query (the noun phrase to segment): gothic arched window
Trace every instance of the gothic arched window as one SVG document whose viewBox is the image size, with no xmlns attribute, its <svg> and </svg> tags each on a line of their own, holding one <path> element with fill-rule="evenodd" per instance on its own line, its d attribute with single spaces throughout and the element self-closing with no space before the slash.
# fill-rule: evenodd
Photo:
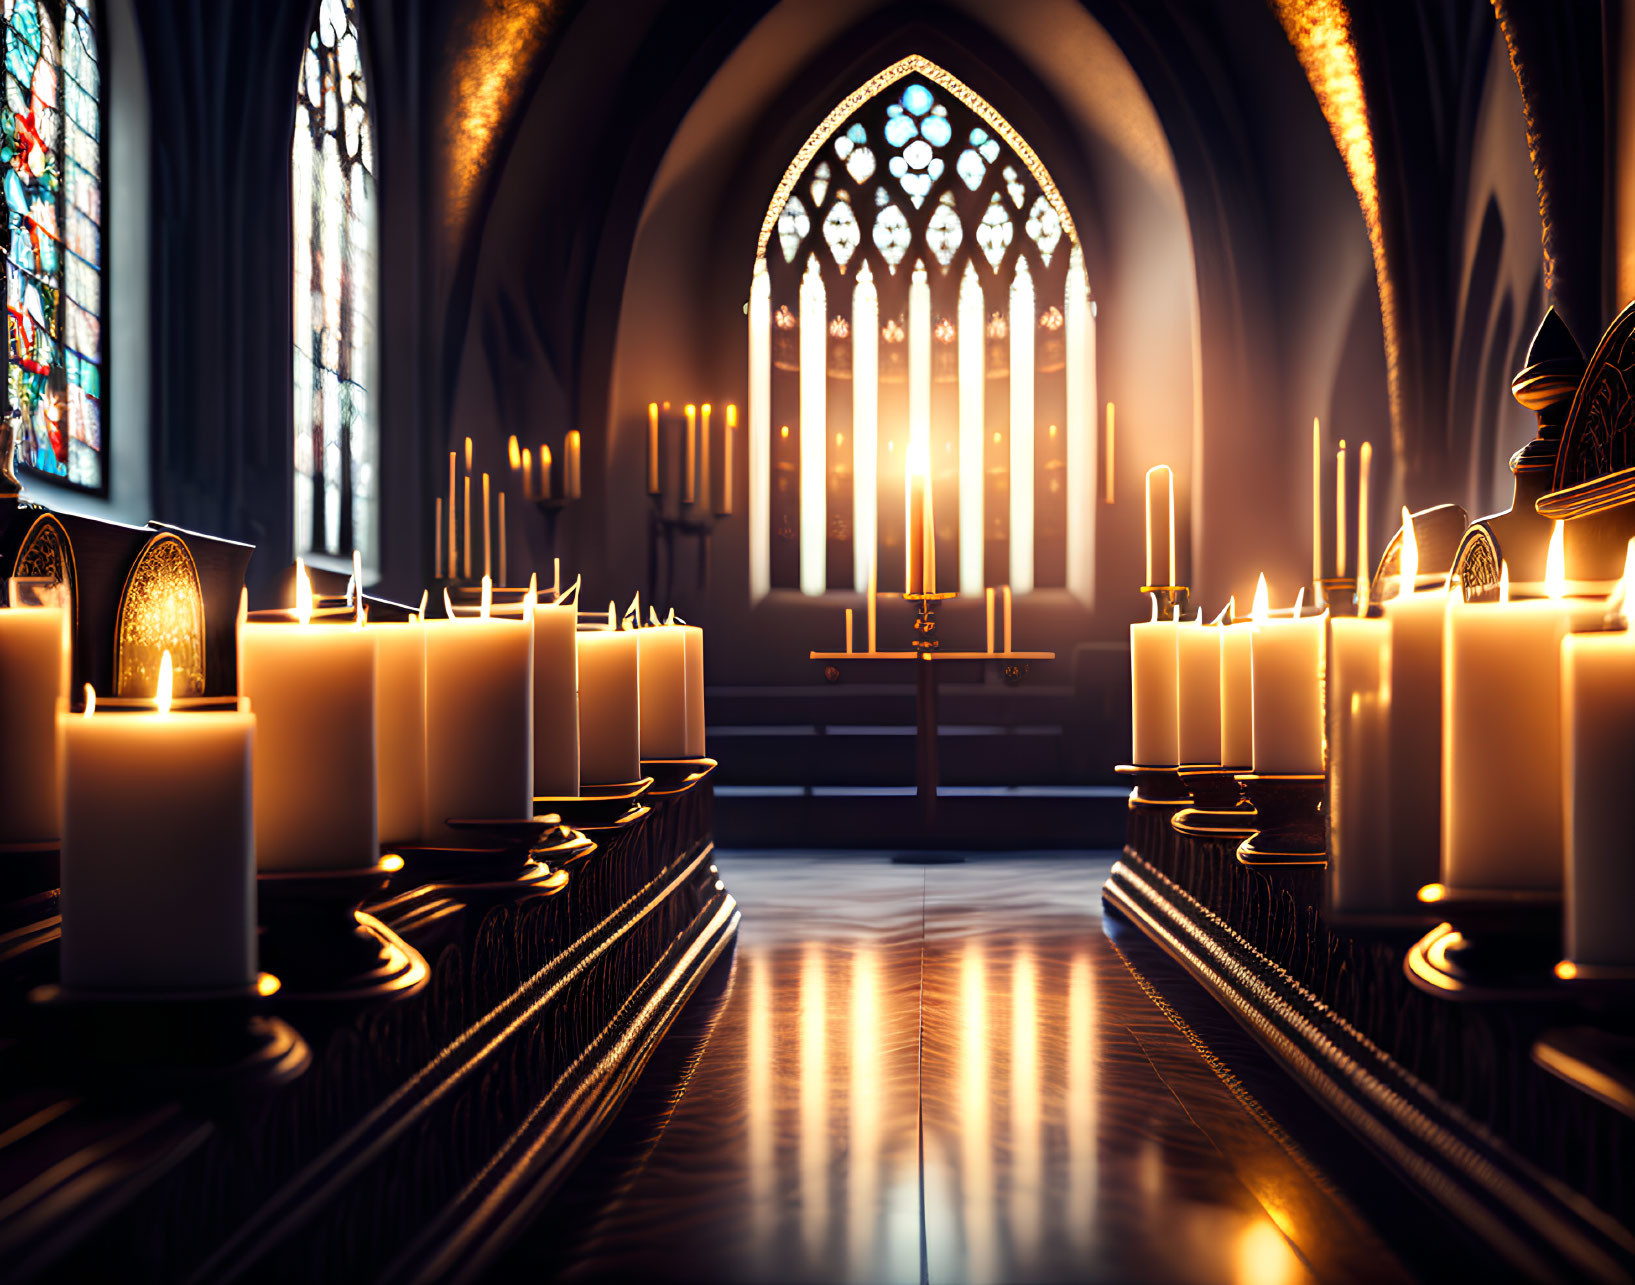
<svg viewBox="0 0 1635 1285">
<path fill-rule="evenodd" d="M 916 55 L 880 73 L 833 110 L 791 163 L 766 215 L 756 258 L 749 311 L 751 591 L 864 589 L 876 564 L 882 589 L 904 583 L 905 460 L 929 461 L 937 529 L 939 587 L 971 594 L 1008 582 L 1016 592 L 1064 586 L 1088 603 L 1094 586 L 1094 318 L 1082 251 L 1064 200 L 1035 154 L 993 108 L 944 70 Z"/>
<path fill-rule="evenodd" d="M 375 156 L 362 49 L 352 0 L 320 0 L 304 58 L 297 93 L 292 153 L 292 198 L 294 263 L 294 553 L 345 556 L 358 549 L 367 568 L 378 568 L 378 429 L 369 397 L 375 369 Z"/>
<path fill-rule="evenodd" d="M 91 0 L 5 0 L 4 105 L 0 110 L 0 145 L 6 226 L 7 406 L 16 433 L 17 462 L 33 472 L 80 489 L 104 494 L 108 486 L 103 419 L 101 318 L 105 314 L 102 263 L 102 141 L 97 30 Z"/>
</svg>

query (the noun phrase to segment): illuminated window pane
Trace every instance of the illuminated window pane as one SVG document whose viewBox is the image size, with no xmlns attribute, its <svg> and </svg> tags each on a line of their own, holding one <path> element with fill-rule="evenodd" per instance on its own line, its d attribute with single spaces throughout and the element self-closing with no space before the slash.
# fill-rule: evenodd
<svg viewBox="0 0 1635 1285">
<path fill-rule="evenodd" d="M 926 234 L 927 244 L 939 265 L 945 268 L 949 265 L 963 238 L 963 226 L 956 211 L 952 193 L 944 193 L 928 223 Z"/>
<path fill-rule="evenodd" d="M 823 203 L 829 189 L 832 172 L 827 162 L 821 162 L 814 168 L 809 188 L 814 206 L 819 208 Z"/>
<path fill-rule="evenodd" d="M 375 189 L 372 129 L 353 0 L 320 0 L 296 88 L 295 124 L 291 152 L 293 256 L 294 482 L 295 553 L 347 556 L 356 548 L 370 568 L 378 567 L 378 428 L 369 395 L 375 357 Z"/>
<path fill-rule="evenodd" d="M 861 242 L 861 230 L 846 193 L 841 193 L 832 206 L 824 224 L 824 235 L 836 262 L 842 269 L 846 266 Z"/>
<path fill-rule="evenodd" d="M 993 196 L 975 232 L 977 242 L 991 266 L 997 269 L 1014 238 L 1014 226 L 996 191 Z"/>
<path fill-rule="evenodd" d="M 1042 194 L 1035 201 L 1029 212 L 1025 228 L 1026 232 L 1039 248 L 1043 263 L 1048 266 L 1054 252 L 1062 237 L 1062 229 L 1059 215 Z"/>
<path fill-rule="evenodd" d="M 1003 171 L 1003 176 L 1007 191 L 1013 204 L 1019 211 L 1022 207 L 1026 196 L 1026 190 L 1015 166 L 1006 166 Z"/>
<path fill-rule="evenodd" d="M 911 233 L 904 213 L 896 204 L 890 204 L 880 211 L 874 224 L 873 237 L 876 246 L 890 268 L 894 271 L 901 262 L 911 241 Z"/>
<path fill-rule="evenodd" d="M 91 9 L 83 1 L 13 0 L 5 6 L 5 111 L 0 114 L 0 149 L 7 222 L 8 408 L 16 434 L 16 459 L 27 469 L 77 488 L 99 492 L 107 485 L 101 381 L 103 311 L 100 83 L 98 39 Z"/>
<path fill-rule="evenodd" d="M 801 243 L 810 231 L 811 223 L 804 204 L 798 196 L 791 196 L 779 217 L 777 226 L 780 245 L 786 263 L 792 263 Z"/>
<path fill-rule="evenodd" d="M 968 148 L 961 153 L 956 166 L 957 174 L 970 190 L 974 191 L 981 184 L 986 172 L 986 166 L 976 150 Z"/>
</svg>

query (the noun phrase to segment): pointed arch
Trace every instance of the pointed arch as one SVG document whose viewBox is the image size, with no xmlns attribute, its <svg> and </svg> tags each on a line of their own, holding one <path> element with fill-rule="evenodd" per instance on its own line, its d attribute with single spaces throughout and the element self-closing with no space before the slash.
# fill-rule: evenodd
<svg viewBox="0 0 1635 1285">
<path fill-rule="evenodd" d="M 755 598 L 780 587 L 810 595 L 906 582 L 907 461 L 930 470 L 940 588 L 980 595 L 985 585 L 1068 590 L 1088 605 L 1093 598 L 1094 506 L 1075 510 L 1094 490 L 1094 341 L 1089 288 L 1075 222 L 1037 154 L 985 100 L 935 64 L 917 55 L 898 61 L 842 100 L 809 137 L 785 171 L 760 227 L 750 304 L 750 584 Z"/>
<path fill-rule="evenodd" d="M 349 560 L 355 548 L 371 572 L 379 566 L 378 424 L 371 398 L 378 359 L 375 331 L 376 262 L 375 163 L 372 112 L 354 0 L 318 0 L 298 82 L 291 152 L 293 265 L 294 489 L 294 553 L 321 561 L 326 557 Z"/>
</svg>

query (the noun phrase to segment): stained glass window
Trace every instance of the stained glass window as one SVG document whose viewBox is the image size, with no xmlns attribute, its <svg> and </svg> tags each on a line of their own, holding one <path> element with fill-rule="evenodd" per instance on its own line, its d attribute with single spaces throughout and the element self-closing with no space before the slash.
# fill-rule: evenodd
<svg viewBox="0 0 1635 1285">
<path fill-rule="evenodd" d="M 378 567 L 378 430 L 370 399 L 375 357 L 375 166 L 368 90 L 353 0 L 320 0 L 297 87 L 292 156 L 294 351 L 294 552 L 347 556 L 357 548 L 370 568 Z"/>
<path fill-rule="evenodd" d="M 879 585 L 902 585 L 905 551 L 903 457 L 929 446 L 938 523 L 939 565 L 963 594 L 991 585 L 1087 588 L 1093 539 L 1069 539 L 1070 490 L 1081 511 L 1094 512 L 1093 339 L 1082 253 L 1062 198 L 1036 157 L 997 113 L 938 69 L 933 75 L 921 65 L 870 97 L 859 92 L 786 173 L 766 224 L 755 279 L 767 305 L 750 313 L 750 437 L 753 444 L 751 489 L 752 591 L 783 588 L 812 593 L 864 587 L 877 565 Z M 799 350 L 786 334 L 799 317 Z"/>
<path fill-rule="evenodd" d="M 5 103 L 0 112 L 0 156 L 5 200 L 8 346 L 7 409 L 15 429 L 18 463 L 33 472 L 80 489 L 106 492 L 107 472 L 101 388 L 103 316 L 100 79 L 96 26 L 87 0 L 5 0 Z"/>
</svg>

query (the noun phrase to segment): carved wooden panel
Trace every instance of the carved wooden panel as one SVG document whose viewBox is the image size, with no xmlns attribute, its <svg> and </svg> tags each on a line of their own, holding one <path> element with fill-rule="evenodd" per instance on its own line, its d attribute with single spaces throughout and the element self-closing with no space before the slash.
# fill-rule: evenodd
<svg viewBox="0 0 1635 1285">
<path fill-rule="evenodd" d="M 1622 311 L 1603 336 L 1588 365 L 1570 409 L 1556 463 L 1551 492 L 1538 502 L 1537 511 L 1550 518 L 1582 517 L 1635 499 L 1635 398 L 1635 303 Z"/>
<path fill-rule="evenodd" d="M 1444 504 L 1413 514 L 1419 554 L 1419 575 L 1445 575 L 1452 569 L 1456 552 L 1468 525 L 1468 515 L 1460 505 Z M 1377 603 L 1396 596 L 1400 569 L 1402 532 L 1399 528 L 1381 555 L 1371 583 L 1370 600 Z"/>
<path fill-rule="evenodd" d="M 1489 529 L 1480 522 L 1468 528 L 1455 555 L 1452 570 L 1459 579 L 1464 602 L 1497 601 L 1501 563 L 1501 554 Z"/>
</svg>

